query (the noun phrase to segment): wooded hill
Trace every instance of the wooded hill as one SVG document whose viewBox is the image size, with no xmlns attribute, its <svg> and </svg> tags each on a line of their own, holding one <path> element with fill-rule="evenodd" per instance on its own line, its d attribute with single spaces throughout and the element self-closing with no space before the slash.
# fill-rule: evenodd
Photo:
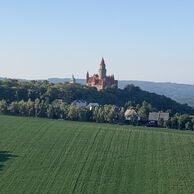
<svg viewBox="0 0 194 194">
<path fill-rule="evenodd" d="M 65 103 L 69 104 L 75 100 L 84 100 L 88 102 L 96 102 L 102 105 L 107 104 L 113 104 L 113 105 L 125 107 L 129 105 L 138 106 L 136 105 L 141 104 L 145 101 L 152 105 L 156 110 L 161 111 L 169 111 L 174 114 L 179 113 L 194 114 L 194 109 L 186 104 L 184 105 L 180 104 L 173 100 L 162 95 L 159 95 L 145 91 L 141 90 L 140 88 L 133 85 L 127 85 L 124 89 L 110 88 L 100 91 L 98 91 L 94 88 L 88 88 L 87 86 L 78 84 L 61 84 L 63 83 L 54 84 L 47 81 L 21 81 L 8 79 L 0 81 L 0 100 L 4 99 L 9 103 L 14 101 L 18 101 L 22 100 L 26 101 L 30 99 L 34 101 L 37 99 L 44 100 L 50 103 L 57 99 L 61 99 Z"/>
<path fill-rule="evenodd" d="M 155 93 L 160 95 L 164 95 L 171 98 L 176 101 L 183 104 L 187 103 L 188 104 L 192 106 L 194 106 L 194 85 L 184 84 L 171 83 L 163 82 L 156 82 L 146 81 L 128 80 L 119 80 L 118 83 L 118 85 L 120 89 L 124 89 L 127 85 L 132 84 L 139 87 L 144 90 L 146 91 Z M 64 83 L 69 81 L 71 79 L 69 78 L 49 78 L 48 81 L 54 83 Z M 81 84 L 85 84 L 87 80 L 83 79 L 76 79 L 76 82 Z"/>
</svg>

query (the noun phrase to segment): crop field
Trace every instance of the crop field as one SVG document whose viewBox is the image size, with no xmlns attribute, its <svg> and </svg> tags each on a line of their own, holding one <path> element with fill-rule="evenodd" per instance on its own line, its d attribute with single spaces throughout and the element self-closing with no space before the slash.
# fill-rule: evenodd
<svg viewBox="0 0 194 194">
<path fill-rule="evenodd" d="M 139 194 L 143 193 L 150 194 L 180 194 L 194 194 L 194 132 L 183 132 L 174 130 L 156 129 L 141 127 L 124 126 L 104 124 L 86 123 L 43 119 L 0 116 L 0 193 L 16 194 L 25 193 L 74 193 L 93 194 L 97 193 L 106 194 L 126 193 Z"/>
</svg>

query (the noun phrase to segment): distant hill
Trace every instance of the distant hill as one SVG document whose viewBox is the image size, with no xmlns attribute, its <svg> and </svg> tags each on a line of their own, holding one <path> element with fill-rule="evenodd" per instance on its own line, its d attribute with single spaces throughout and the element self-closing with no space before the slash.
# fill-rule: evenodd
<svg viewBox="0 0 194 194">
<path fill-rule="evenodd" d="M 63 83 L 68 82 L 72 79 L 70 78 L 49 78 L 48 81 L 54 83 Z M 84 79 L 76 79 L 76 82 L 82 84 L 86 84 L 86 80 Z"/>
<path fill-rule="evenodd" d="M 194 105 L 194 85 L 183 84 L 169 83 L 154 82 L 142 81 L 135 81 L 129 80 L 131 81 L 119 81 L 119 86 L 120 88 L 124 88 L 127 84 L 135 84 L 133 85 L 138 86 L 142 89 L 147 91 L 152 92 L 169 97 L 181 103 L 186 103 L 190 105 Z"/>
<path fill-rule="evenodd" d="M 144 81 L 128 80 L 123 80 L 119 81 L 119 88 L 123 88 L 128 84 L 135 84 L 133 85 L 138 86 L 142 89 L 146 91 L 152 92 L 169 97 L 181 103 L 186 103 L 193 106 L 194 104 L 194 85 L 182 84 L 171 83 L 153 82 Z M 69 78 L 63 78 L 65 79 L 59 78 L 49 78 L 48 81 L 55 83 L 63 82 L 67 82 L 71 79 Z M 76 79 L 77 83 L 83 84 L 87 83 L 85 79 Z"/>
</svg>

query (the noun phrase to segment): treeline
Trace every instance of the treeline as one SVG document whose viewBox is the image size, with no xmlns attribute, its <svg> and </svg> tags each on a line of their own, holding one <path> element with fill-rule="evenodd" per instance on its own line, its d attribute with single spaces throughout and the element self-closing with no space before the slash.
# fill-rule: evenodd
<svg viewBox="0 0 194 194">
<path fill-rule="evenodd" d="M 141 90 L 140 88 L 133 85 L 127 85 L 124 89 L 110 88 L 100 91 L 98 91 L 94 88 L 89 88 L 86 86 L 78 84 L 54 84 L 47 81 L 28 81 L 11 80 L 7 79 L 7 80 L 0 81 L 0 100 L 6 100 L 7 103 L 23 101 L 27 102 L 30 99 L 33 103 L 37 99 L 42 100 L 50 105 L 54 100 L 58 99 L 62 100 L 64 103 L 69 104 L 75 100 L 84 100 L 88 102 L 94 102 L 104 105 L 108 104 L 126 108 L 130 103 L 134 106 L 141 104 L 145 101 L 152 105 L 156 110 L 161 111 L 167 111 L 173 114 L 179 113 L 184 114 L 194 114 L 194 109 L 186 104 L 180 104 L 171 99 L 164 96 L 159 95 Z"/>
<path fill-rule="evenodd" d="M 184 130 L 194 130 L 194 122 L 190 116 L 186 114 L 180 115 L 182 114 L 176 114 L 170 118 L 165 125 L 166 125 L 167 128 L 175 129 Z"/>
<path fill-rule="evenodd" d="M 2 114 L 22 116 L 26 116 L 39 117 L 45 118 L 60 119 L 76 121 L 89 121 L 105 123 L 116 123 L 123 122 L 123 124 L 125 120 L 124 113 L 124 108 L 119 108 L 114 105 L 106 105 L 93 107 L 83 106 L 85 107 L 80 107 L 62 102 L 61 100 L 57 100 L 53 101 L 50 105 L 47 101 L 37 99 L 33 101 L 29 99 L 28 101 L 16 101 L 9 103 L 8 103 L 4 100 L 0 100 L 0 113 Z"/>
<path fill-rule="evenodd" d="M 65 103 L 61 100 L 55 100 L 50 104 L 46 101 L 38 99 L 34 101 L 30 99 L 27 101 L 22 100 L 20 101 L 16 101 L 9 103 L 4 100 L 0 100 L 0 113 L 2 114 L 22 116 L 41 117 L 43 118 L 60 119 L 76 121 L 86 121 L 104 123 L 118 123 L 122 124 L 126 123 L 125 115 L 125 107 L 118 107 L 114 105 L 104 105 L 92 107 L 84 106 L 85 107 L 80 107 L 73 105 Z M 187 130 L 194 130 L 194 123 L 191 117 L 187 114 L 176 114 L 170 118 L 170 120 L 165 123 L 162 119 L 158 121 L 158 127 L 165 127 L 174 129 Z M 155 111 L 155 109 L 148 103 L 144 101 L 141 105 L 139 104 L 135 107 L 130 107 L 137 110 L 138 115 L 132 115 L 131 120 L 127 122 L 128 124 L 137 125 L 144 125 L 147 123 L 148 115 L 150 111 Z M 137 119 L 140 117 L 140 120 Z"/>
</svg>

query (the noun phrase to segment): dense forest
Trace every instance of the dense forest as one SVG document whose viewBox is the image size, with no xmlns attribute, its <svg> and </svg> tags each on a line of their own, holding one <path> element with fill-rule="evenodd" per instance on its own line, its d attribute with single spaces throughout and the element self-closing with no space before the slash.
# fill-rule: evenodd
<svg viewBox="0 0 194 194">
<path fill-rule="evenodd" d="M 0 81 L 0 100 L 4 100 L 9 103 L 16 101 L 27 101 L 29 100 L 34 101 L 37 99 L 46 101 L 48 103 L 52 103 L 54 100 L 59 99 L 68 104 L 69 104 L 75 100 L 84 100 L 88 102 L 95 102 L 101 105 L 109 104 L 110 105 L 114 105 L 120 107 L 125 107 L 129 105 L 135 106 L 141 104 L 145 101 L 150 104 L 158 111 L 168 111 L 173 114 L 178 113 L 185 114 L 194 114 L 194 109 L 186 104 L 180 104 L 171 99 L 164 96 L 151 93 L 141 90 L 140 88 L 133 85 L 127 85 L 124 89 L 112 88 L 108 88 L 102 91 L 98 91 L 94 88 L 88 88 L 87 86 L 79 84 L 67 84 L 69 83 L 61 84 L 63 83 L 54 84 L 47 81 L 26 81 L 12 80 L 9 79 Z"/>
<path fill-rule="evenodd" d="M 118 87 L 121 89 L 125 88 L 127 85 L 132 84 L 139 87 L 144 90 L 146 91 L 155 93 L 160 95 L 164 95 L 171 98 L 176 101 L 183 104 L 186 103 L 192 106 L 194 106 L 194 85 L 185 84 L 181 84 L 164 82 L 156 82 L 146 81 L 126 80 L 119 80 L 118 83 Z M 50 78 L 47 80 L 53 83 L 62 83 L 66 82 L 70 80 L 70 78 Z M 87 80 L 83 79 L 76 79 L 76 82 L 81 84 L 85 84 Z"/>
</svg>

